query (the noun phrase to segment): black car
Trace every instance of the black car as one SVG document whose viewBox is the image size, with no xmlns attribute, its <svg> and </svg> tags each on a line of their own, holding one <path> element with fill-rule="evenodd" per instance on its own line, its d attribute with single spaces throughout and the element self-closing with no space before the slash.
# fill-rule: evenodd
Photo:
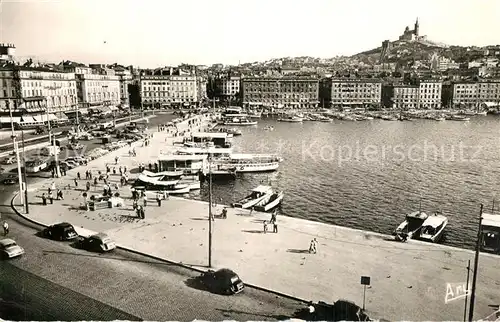
<svg viewBox="0 0 500 322">
<path fill-rule="evenodd" d="M 116 248 L 115 242 L 111 240 L 109 236 L 103 233 L 97 233 L 99 234 L 92 235 L 88 237 L 80 237 L 78 241 L 80 248 L 90 251 L 95 252 L 105 252 L 110 251 Z"/>
<path fill-rule="evenodd" d="M 224 294 L 229 295 L 236 294 L 244 290 L 244 284 L 237 274 L 233 271 L 229 269 L 224 268 L 216 271 L 210 270 L 203 273 L 199 278 L 201 283 L 205 286 L 212 292 L 220 294 Z"/>
<path fill-rule="evenodd" d="M 11 175 L 10 175 L 7 177 L 2 179 L 2 184 L 7 185 L 13 185 L 17 183 L 18 183 L 19 180 L 17 176 Z"/>
<path fill-rule="evenodd" d="M 66 241 L 67 240 L 72 240 L 78 237 L 77 233 L 72 225 L 66 222 L 62 222 L 62 223 L 55 224 L 46 228 L 43 232 L 43 235 L 51 239 L 56 240 Z"/>
<path fill-rule="evenodd" d="M 371 321 L 367 314 L 357 305 L 353 302 L 345 300 L 339 300 L 332 304 L 321 301 L 314 303 L 310 302 L 308 309 L 300 314 L 299 318 L 309 321 Z"/>
</svg>

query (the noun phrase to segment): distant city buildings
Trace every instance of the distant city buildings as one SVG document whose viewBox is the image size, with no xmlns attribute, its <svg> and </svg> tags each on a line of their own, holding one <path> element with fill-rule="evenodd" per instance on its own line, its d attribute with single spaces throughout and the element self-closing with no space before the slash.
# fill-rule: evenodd
<svg viewBox="0 0 500 322">
<path fill-rule="evenodd" d="M 243 101 L 243 106 L 262 106 L 274 108 L 316 108 L 319 104 L 319 79 L 310 77 L 297 77 L 243 77 L 241 80 L 241 85 Z"/>
</svg>

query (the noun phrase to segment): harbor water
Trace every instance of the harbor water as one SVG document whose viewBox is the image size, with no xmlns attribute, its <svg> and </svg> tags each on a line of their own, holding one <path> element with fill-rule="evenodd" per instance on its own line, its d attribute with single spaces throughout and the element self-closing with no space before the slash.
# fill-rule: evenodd
<svg viewBox="0 0 500 322">
<path fill-rule="evenodd" d="M 278 171 L 269 173 L 249 174 L 239 174 L 235 180 L 214 180 L 213 197 L 218 203 L 229 204 L 247 195 L 251 189 L 261 184 L 267 184 L 286 192 L 280 212 L 290 216 L 382 233 L 389 234 L 404 220 L 405 214 L 420 209 L 430 214 L 439 211 L 448 217 L 449 223 L 442 243 L 463 248 L 472 248 L 477 234 L 478 218 L 481 203 L 485 204 L 485 211 L 491 212 L 492 201 L 497 199 L 500 204 L 500 161 L 500 119 L 493 116 L 476 116 L 468 122 L 427 120 L 395 121 L 374 120 L 353 122 L 348 121 L 288 123 L 262 118 L 257 126 L 239 127 L 243 134 L 233 138 L 234 151 L 245 153 L 275 153 L 284 158 Z M 208 188 L 205 182 L 200 192 L 192 194 L 191 198 L 208 200 Z"/>
</svg>

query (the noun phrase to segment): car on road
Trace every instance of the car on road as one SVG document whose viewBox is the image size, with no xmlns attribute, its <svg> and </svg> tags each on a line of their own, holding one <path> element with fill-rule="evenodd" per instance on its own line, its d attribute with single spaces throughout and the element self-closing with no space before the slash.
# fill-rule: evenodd
<svg viewBox="0 0 500 322">
<path fill-rule="evenodd" d="M 17 161 L 15 156 L 9 156 L 11 157 L 4 158 L 2 161 L 2 163 L 7 165 L 12 164 Z"/>
<path fill-rule="evenodd" d="M 54 240 L 62 240 L 60 241 L 72 240 L 76 239 L 78 236 L 77 232 L 71 224 L 66 222 L 61 222 L 63 223 L 58 223 L 50 226 L 43 230 L 43 236 L 47 237 Z"/>
<path fill-rule="evenodd" d="M 116 244 L 107 234 L 103 233 L 100 233 L 86 237 L 80 237 L 78 241 L 80 248 L 90 251 L 97 252 L 107 252 L 112 250 L 116 248 Z"/>
<path fill-rule="evenodd" d="M 7 185 L 12 185 L 16 184 L 19 180 L 17 175 L 12 174 L 2 179 L 2 184 Z"/>
<path fill-rule="evenodd" d="M 76 163 L 80 165 L 84 165 L 88 163 L 89 160 L 87 158 L 78 156 L 74 156 L 76 157 L 72 157 L 66 158 L 65 162 L 66 161 L 71 161 Z"/>
<path fill-rule="evenodd" d="M 23 255 L 25 252 L 23 248 L 18 245 L 17 244 L 14 240 L 9 238 L 5 238 L 5 239 L 0 240 L 0 252 L 2 257 L 5 258 L 12 258 Z"/>
<path fill-rule="evenodd" d="M 240 293 L 244 288 L 244 284 L 237 274 L 233 271 L 227 268 L 223 268 L 216 271 L 210 270 L 201 274 L 199 280 L 209 291 L 220 294 L 230 295 Z"/>
</svg>

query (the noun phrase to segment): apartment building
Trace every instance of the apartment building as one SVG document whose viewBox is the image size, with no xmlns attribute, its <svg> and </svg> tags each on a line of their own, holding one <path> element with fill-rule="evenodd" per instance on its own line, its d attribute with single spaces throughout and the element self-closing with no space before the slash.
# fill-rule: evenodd
<svg viewBox="0 0 500 322">
<path fill-rule="evenodd" d="M 418 102 L 417 108 L 422 109 L 438 109 L 441 107 L 442 91 L 442 80 L 432 80 L 420 80 L 418 84 L 419 89 L 419 93 Z"/>
<path fill-rule="evenodd" d="M 17 95 L 16 94 L 16 88 L 14 82 L 14 70 L 11 68 L 0 68 L 0 113 L 9 113 L 9 107 L 12 109 L 17 109 L 20 102 L 16 99 Z"/>
<path fill-rule="evenodd" d="M 247 106 L 257 105 L 278 108 L 314 108 L 318 107 L 319 87 L 319 79 L 312 77 L 303 77 L 295 76 L 293 77 L 243 77 L 241 80 L 241 87 L 243 100 L 243 104 Z"/>
<path fill-rule="evenodd" d="M 123 107 L 129 107 L 130 105 L 129 92 L 128 87 L 129 89 L 129 85 L 133 84 L 133 76 L 130 70 L 120 67 L 116 67 L 115 69 L 114 67 L 115 74 L 119 77 L 120 91 L 120 105 Z"/>
<path fill-rule="evenodd" d="M 76 80 L 74 73 L 35 67 L 16 67 L 14 71 L 14 85 L 17 86 L 17 94 L 19 99 L 18 108 L 23 109 L 28 113 L 35 112 L 40 112 L 48 110 L 49 113 L 57 113 L 70 112 L 76 110 L 78 102 Z"/>
<path fill-rule="evenodd" d="M 81 108 L 97 108 L 108 107 L 114 109 L 121 104 L 121 96 L 120 77 L 108 70 L 104 69 L 95 69 L 88 67 L 80 67 L 76 69 L 77 87 L 79 102 Z"/>
<path fill-rule="evenodd" d="M 218 78 L 216 83 L 217 85 L 220 89 L 221 94 L 224 96 L 234 96 L 240 93 L 240 86 L 241 78 L 238 76 L 224 76 L 220 78 Z"/>
<path fill-rule="evenodd" d="M 200 78 L 194 75 L 141 75 L 140 84 L 141 97 L 143 104 L 147 106 L 160 105 L 181 104 L 187 106 L 200 101 L 198 86 L 203 86 L 200 84 L 205 84 L 205 93 L 206 91 L 206 84 L 200 76 Z"/>
<path fill-rule="evenodd" d="M 500 104 L 500 79 L 484 79 L 476 82 L 457 82 L 453 84 L 453 97 L 452 99 L 454 107 L 474 107 L 482 103 L 490 102 Z"/>
<path fill-rule="evenodd" d="M 332 107 L 363 106 L 375 105 L 377 106 L 381 104 L 382 86 L 381 80 L 368 78 L 367 79 L 335 78 L 331 80 L 331 101 Z"/>
<path fill-rule="evenodd" d="M 419 96 L 420 90 L 419 86 L 415 85 L 393 85 L 393 96 L 392 100 L 393 104 L 392 107 L 398 109 L 419 109 Z"/>
</svg>

